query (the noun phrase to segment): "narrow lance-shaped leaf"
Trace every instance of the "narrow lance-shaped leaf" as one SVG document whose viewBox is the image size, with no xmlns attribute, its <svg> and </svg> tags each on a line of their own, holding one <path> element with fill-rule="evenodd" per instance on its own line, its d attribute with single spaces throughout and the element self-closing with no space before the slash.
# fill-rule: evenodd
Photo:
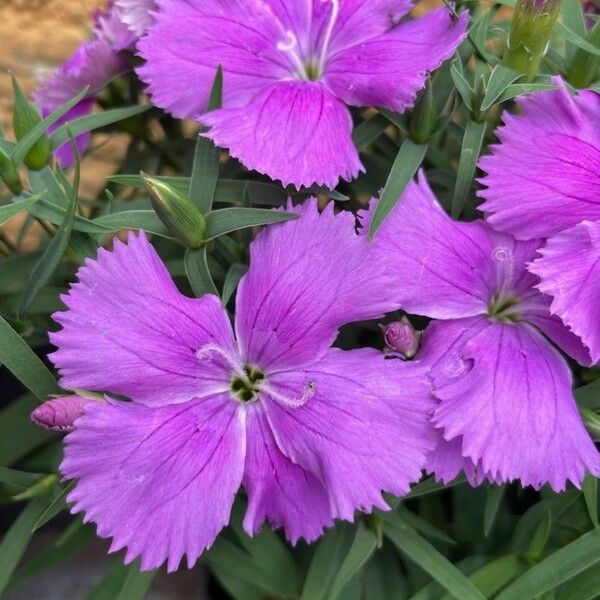
<svg viewBox="0 0 600 600">
<path fill-rule="evenodd" d="M 587 510 L 594 527 L 599 528 L 598 509 L 598 478 L 589 474 L 585 478 L 582 487 Z"/>
<path fill-rule="evenodd" d="M 121 588 L 116 596 L 116 600 L 140 600 L 144 597 L 157 573 L 157 570 L 141 572 L 139 559 L 127 566 L 127 574 Z"/>
<path fill-rule="evenodd" d="M 58 391 L 58 387 L 55 379 L 48 369 L 23 339 L 4 319 L 0 316 L 0 362 L 26 387 L 32 391 L 40 401 L 44 401 L 48 396 Z"/>
<path fill-rule="evenodd" d="M 80 162 L 76 146 L 71 137 L 72 146 L 75 159 L 75 169 L 74 182 L 71 191 L 70 204 L 62 224 L 52 239 L 30 276 L 25 286 L 19 307 L 19 314 L 25 313 L 38 292 L 48 281 L 56 269 L 68 247 L 76 211 L 80 178 Z"/>
<path fill-rule="evenodd" d="M 6 533 L 0 544 L 0 595 L 2 595 L 11 578 L 12 574 L 16 568 L 32 537 L 32 526 L 44 509 L 47 501 L 41 497 L 30 502 L 21 512 Z"/>
<path fill-rule="evenodd" d="M 494 68 L 487 83 L 484 97 L 480 107 L 480 111 L 484 111 L 488 109 L 498 101 L 498 99 L 508 86 L 521 77 L 523 75 L 518 72 L 501 65 L 494 66 Z"/>
<path fill-rule="evenodd" d="M 205 215 L 206 221 L 206 229 L 204 237 L 205 241 L 209 241 L 216 238 L 231 232 L 251 227 L 278 223 L 297 218 L 298 214 L 291 212 L 285 212 L 268 209 L 252 208 L 226 208 L 213 211 Z"/>
<path fill-rule="evenodd" d="M 462 600 L 485 600 L 485 598 L 470 580 L 466 577 L 433 546 L 423 538 L 413 529 L 404 524 L 394 513 L 386 515 L 384 531 L 386 535 L 402 553 L 428 573 L 453 595 Z"/>
<path fill-rule="evenodd" d="M 373 239 L 377 231 L 381 225 L 400 199 L 406 188 L 417 171 L 422 162 L 427 150 L 427 144 L 417 144 L 407 138 L 402 145 L 395 160 L 374 214 L 369 227 L 369 239 Z"/>
<path fill-rule="evenodd" d="M 588 568 L 600 564 L 600 530 L 593 530 L 581 536 L 569 544 L 557 550 L 525 573 L 510 585 L 498 596 L 496 600 L 529 600 L 555 588 L 571 579 Z"/>
<path fill-rule="evenodd" d="M 463 140 L 451 210 L 451 214 L 453 218 L 458 218 L 463 210 L 470 190 L 472 185 L 477 161 L 481 151 L 486 130 L 486 122 L 481 122 L 470 119 L 467 123 Z"/>
<path fill-rule="evenodd" d="M 6 205 L 0 207 L 0 226 L 1 226 L 18 213 L 31 207 L 42 198 L 43 194 L 35 194 L 21 201 Z"/>
<path fill-rule="evenodd" d="M 488 537 L 494 525 L 504 494 L 505 489 L 504 486 L 489 486 L 487 489 L 486 500 L 484 514 L 484 535 Z"/>
<path fill-rule="evenodd" d="M 219 172 L 219 152 L 213 141 L 201 135 L 204 131 L 203 127 L 199 133 L 197 139 L 192 172 L 189 188 L 189 198 L 198 208 L 204 214 L 211 210 L 214 201 Z M 207 111 L 211 111 L 220 108 L 222 101 L 223 69 L 219 66 L 217 70 L 208 104 Z"/>
<path fill-rule="evenodd" d="M 342 597 L 340 595 L 344 587 L 364 566 L 375 551 L 378 543 L 377 536 L 372 530 L 368 528 L 364 522 L 361 522 L 357 529 L 351 546 L 342 564 L 336 574 L 331 587 L 329 598 L 333 599 Z"/>
<path fill-rule="evenodd" d="M 200 297 L 207 293 L 218 295 L 218 291 L 214 282 L 208 265 L 207 246 L 196 249 L 187 249 L 184 260 L 186 272 L 193 291 L 196 296 Z"/>
<path fill-rule="evenodd" d="M 70 128 L 71 134 L 75 137 L 83 133 L 89 132 L 124 120 L 142 113 L 150 109 L 152 105 L 147 104 L 143 105 L 113 109 L 90 115 L 87 115 L 74 120 L 60 127 L 52 133 L 49 139 L 53 149 L 58 147 L 65 143 L 69 139 L 68 130 Z"/>
</svg>

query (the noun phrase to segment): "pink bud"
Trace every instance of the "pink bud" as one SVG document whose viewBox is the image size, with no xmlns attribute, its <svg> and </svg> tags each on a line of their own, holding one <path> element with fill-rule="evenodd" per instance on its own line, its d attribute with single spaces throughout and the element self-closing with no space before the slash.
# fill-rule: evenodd
<svg viewBox="0 0 600 600">
<path fill-rule="evenodd" d="M 410 359 L 414 357 L 419 348 L 421 333 L 416 331 L 407 318 L 403 317 L 401 321 L 394 322 L 380 326 L 383 332 L 386 346 L 385 351 L 391 353 L 395 353 L 406 359 Z"/>
<path fill-rule="evenodd" d="M 61 431 L 71 431 L 75 420 L 83 414 L 85 405 L 93 400 L 73 395 L 53 398 L 46 401 L 31 413 L 31 419 L 37 424 L 47 429 Z"/>
</svg>

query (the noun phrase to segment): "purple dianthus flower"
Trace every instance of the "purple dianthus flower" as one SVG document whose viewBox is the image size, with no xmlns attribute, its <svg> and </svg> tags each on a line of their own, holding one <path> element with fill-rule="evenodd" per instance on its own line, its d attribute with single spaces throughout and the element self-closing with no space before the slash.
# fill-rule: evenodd
<svg viewBox="0 0 600 600">
<path fill-rule="evenodd" d="M 412 6 L 410 0 L 204 0 L 159 0 L 155 23 L 138 45 L 141 56 L 148 62 L 137 70 L 156 105 L 181 118 L 197 116 L 201 123 L 212 128 L 205 134 L 248 167 L 298 187 L 316 183 L 334 188 L 340 178 L 351 180 L 363 168 L 351 138 L 352 119 L 347 106 L 379 106 L 402 112 L 411 105 L 429 73 L 451 56 L 464 37 L 469 16 L 465 12 L 456 21 L 444 7 L 415 20 L 403 21 Z M 215 74 L 219 64 L 224 70 L 223 108 L 204 115 Z"/>
<path fill-rule="evenodd" d="M 492 154 L 481 159 L 479 165 L 488 174 L 480 181 L 488 187 L 479 193 L 486 199 L 481 206 L 489 223 L 497 229 L 511 233 L 519 239 L 548 238 L 538 257 L 533 257 L 528 269 L 540 278 L 538 288 L 552 298 L 551 309 L 588 347 L 594 364 L 600 360 L 600 95 L 591 91 L 580 91 L 572 97 L 560 78 L 553 78 L 558 90 L 538 93 L 518 100 L 523 115 L 504 114 L 504 126 L 498 129 L 497 134 L 501 143 L 491 147 Z"/>
<path fill-rule="evenodd" d="M 51 75 L 34 93 L 34 98 L 40 107 L 44 118 L 70 100 L 89 85 L 88 95 L 63 116 L 60 120 L 49 129 L 50 133 L 66 123 L 91 113 L 98 93 L 105 86 L 116 76 L 129 68 L 118 52 L 130 46 L 135 40 L 133 34 L 119 21 L 116 7 L 111 4 L 106 10 L 94 12 L 94 26 L 91 38 L 78 47 L 70 58 Z M 74 157 L 69 143 L 67 142 L 55 150 L 54 155 L 62 167 L 70 167 L 74 162 Z M 83 153 L 89 145 L 91 136 L 88 132 L 75 137 L 79 152 Z"/>
<path fill-rule="evenodd" d="M 556 491 L 564 489 L 567 479 L 579 486 L 586 472 L 600 474 L 600 456 L 585 429 L 573 397 L 571 370 L 553 343 L 580 362 L 589 364 L 590 357 L 580 342 L 550 310 L 551 299 L 536 289 L 538 278 L 527 270 L 527 265 L 535 256 L 542 242 L 538 240 L 519 241 L 507 234 L 495 232 L 485 221 L 455 222 L 443 211 L 421 173 L 418 184 L 413 182 L 380 229 L 373 243 L 386 258 L 395 275 L 397 286 L 397 305 L 408 312 L 435 318 L 423 335 L 419 361 L 431 365 L 430 377 L 432 393 L 438 402 L 432 421 L 439 431 L 439 444 L 428 460 L 428 468 L 446 483 L 463 469 L 474 483 L 484 478 L 497 482 L 507 482 L 515 479 L 537 488 L 548 482 Z"/>
<path fill-rule="evenodd" d="M 427 391 L 424 365 L 389 359 L 374 349 L 344 351 L 331 347 L 339 327 L 348 322 L 381 317 L 392 305 L 393 280 L 364 238 L 354 232 L 354 218 L 349 212 L 334 215 L 332 204 L 320 215 L 314 199 L 295 209 L 301 218 L 267 228 L 251 243 L 251 266 L 238 288 L 234 331 L 219 298 L 209 294 L 193 300 L 180 293 L 145 235 L 130 235 L 128 245 L 116 240 L 112 253 L 102 250 L 79 271 L 79 280 L 63 299 L 68 309 L 53 316 L 64 328 L 50 337 L 59 350 L 51 355 L 66 389 L 102 390 L 132 398 L 130 402 L 111 400 L 89 404 L 68 436 L 61 471 L 65 477 L 79 479 L 68 499 L 97 526 L 100 537 L 113 537 L 112 551 L 127 547 L 126 562 L 141 554 L 142 569 L 158 568 L 166 559 L 170 571 L 176 569 L 185 553 L 190 567 L 228 521 L 234 497 L 241 483 L 249 499 L 243 527 L 250 535 L 258 531 L 265 520 L 284 529 L 289 540 L 313 540 L 337 518 L 352 520 L 355 510 L 387 509 L 381 489 L 401 496 L 419 476 L 434 442 L 428 415 L 434 405 Z"/>
<path fill-rule="evenodd" d="M 138 39 L 144 35 L 153 22 L 153 13 L 156 9 L 156 0 L 115 0 L 115 5 L 118 7 L 120 19 Z"/>
</svg>

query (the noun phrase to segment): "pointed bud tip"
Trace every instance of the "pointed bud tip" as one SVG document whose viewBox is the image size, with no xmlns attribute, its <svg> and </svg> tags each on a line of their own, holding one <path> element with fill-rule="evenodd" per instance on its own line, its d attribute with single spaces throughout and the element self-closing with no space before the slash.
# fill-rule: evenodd
<svg viewBox="0 0 600 600">
<path fill-rule="evenodd" d="M 44 428 L 57 431 L 72 431 L 75 420 L 84 413 L 84 407 L 93 400 L 73 395 L 53 398 L 46 401 L 34 410 L 31 414 L 32 421 Z"/>
</svg>

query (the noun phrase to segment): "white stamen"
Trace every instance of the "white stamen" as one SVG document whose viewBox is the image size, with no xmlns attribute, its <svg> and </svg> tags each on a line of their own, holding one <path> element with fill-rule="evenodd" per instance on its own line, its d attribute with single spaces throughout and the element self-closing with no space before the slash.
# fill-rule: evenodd
<svg viewBox="0 0 600 600">
<path fill-rule="evenodd" d="M 333 30 L 339 14 L 340 6 L 339 0 L 321 0 L 321 2 L 331 2 L 332 6 L 332 9 L 329 21 L 323 42 L 317 66 L 319 74 L 322 74 L 324 69 L 325 64 Z"/>
<path fill-rule="evenodd" d="M 278 392 L 271 386 L 265 382 L 260 384 L 260 391 L 265 393 L 277 401 L 286 406 L 293 407 L 300 407 L 307 403 L 314 394 L 316 390 L 316 386 L 314 382 L 309 382 L 304 391 L 300 397 L 290 397 Z"/>
<path fill-rule="evenodd" d="M 223 358 L 228 365 L 237 373 L 243 373 L 243 365 L 238 357 L 233 354 L 214 344 L 209 343 L 202 346 L 196 353 L 196 357 L 201 361 L 210 360 L 215 354 Z"/>
<path fill-rule="evenodd" d="M 286 53 L 289 57 L 297 70 L 297 74 L 304 79 L 308 79 L 305 67 L 297 51 L 298 43 L 296 36 L 292 31 L 288 30 L 286 32 L 286 40 L 277 43 L 277 49 L 282 52 Z"/>
</svg>

